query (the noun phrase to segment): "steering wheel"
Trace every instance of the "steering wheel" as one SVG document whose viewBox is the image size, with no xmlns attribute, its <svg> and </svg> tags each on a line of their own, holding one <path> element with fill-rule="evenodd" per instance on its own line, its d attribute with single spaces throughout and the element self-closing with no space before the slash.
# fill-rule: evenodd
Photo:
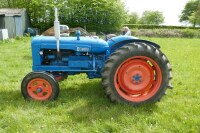
<svg viewBox="0 0 200 133">
<path fill-rule="evenodd" d="M 102 32 L 100 32 L 101 34 L 105 36 L 105 40 L 108 41 L 106 40 L 110 40 L 114 42 L 116 42 L 112 39 L 113 38 L 109 36 Z"/>
</svg>

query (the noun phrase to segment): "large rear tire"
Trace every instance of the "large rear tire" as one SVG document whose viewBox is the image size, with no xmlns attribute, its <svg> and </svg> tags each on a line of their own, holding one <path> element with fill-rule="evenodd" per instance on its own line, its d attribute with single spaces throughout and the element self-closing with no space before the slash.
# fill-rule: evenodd
<svg viewBox="0 0 200 133">
<path fill-rule="evenodd" d="M 167 87 L 170 87 L 170 79 L 172 79 L 171 68 L 169 61 L 165 55 L 158 49 L 152 46 L 146 45 L 147 44 L 137 43 L 138 44 L 132 43 L 134 44 L 128 44 L 120 48 L 113 53 L 106 62 L 103 72 L 102 84 L 106 91 L 106 95 L 113 101 L 130 104 L 136 106 L 134 105 L 139 105 L 147 103 L 154 103 L 160 100 L 161 98 L 166 92 Z"/>
</svg>

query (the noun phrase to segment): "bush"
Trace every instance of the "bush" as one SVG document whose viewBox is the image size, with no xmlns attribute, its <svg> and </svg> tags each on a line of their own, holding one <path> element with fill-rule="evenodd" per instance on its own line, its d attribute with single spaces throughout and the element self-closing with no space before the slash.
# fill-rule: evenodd
<svg viewBox="0 0 200 133">
<path fill-rule="evenodd" d="M 132 35 L 135 36 L 140 36 L 155 37 L 177 37 L 181 38 L 179 37 L 190 38 L 200 38 L 200 30 L 190 29 L 132 29 Z"/>
<path fill-rule="evenodd" d="M 182 37 L 191 38 L 199 38 L 200 36 L 200 30 L 193 30 L 189 29 L 185 29 L 183 30 L 182 31 Z"/>
</svg>

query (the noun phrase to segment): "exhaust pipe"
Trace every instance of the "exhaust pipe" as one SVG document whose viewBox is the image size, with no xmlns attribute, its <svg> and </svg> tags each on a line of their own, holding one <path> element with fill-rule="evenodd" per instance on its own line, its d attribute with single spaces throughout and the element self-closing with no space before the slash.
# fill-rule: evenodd
<svg viewBox="0 0 200 133">
<path fill-rule="evenodd" d="M 60 50 L 60 43 L 59 38 L 60 40 L 60 23 L 58 19 L 58 12 L 56 7 L 55 10 L 55 15 L 54 28 L 54 33 L 56 40 L 57 51 L 59 54 Z"/>
</svg>

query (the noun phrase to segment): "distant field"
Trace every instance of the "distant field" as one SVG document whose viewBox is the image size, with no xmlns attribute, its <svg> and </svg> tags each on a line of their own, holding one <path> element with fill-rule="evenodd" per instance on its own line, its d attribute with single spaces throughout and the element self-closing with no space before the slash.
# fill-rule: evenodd
<svg viewBox="0 0 200 133">
<path fill-rule="evenodd" d="M 25 38 L 18 40 L 11 40 L 4 42 L 0 42 L 0 132 L 40 133 L 78 132 L 76 133 L 84 132 L 125 132 L 132 133 L 147 132 L 145 133 L 154 132 L 160 133 L 165 132 L 184 133 L 182 132 L 200 133 L 200 39 L 162 38 L 145 38 L 161 45 L 161 49 L 167 56 L 171 62 L 173 70 L 174 79 L 173 80 L 174 90 L 168 90 L 168 95 L 162 98 L 161 102 L 155 104 L 150 106 L 144 106 L 135 108 L 127 105 L 115 104 L 110 102 L 105 96 L 101 84 L 101 79 L 90 80 L 83 74 L 69 77 L 68 79 L 60 83 L 60 87 L 61 89 L 59 97 L 56 101 L 40 103 L 41 102 L 25 102 L 21 94 L 20 87 L 22 78 L 31 71 L 31 59 L 30 38 Z"/>
</svg>

